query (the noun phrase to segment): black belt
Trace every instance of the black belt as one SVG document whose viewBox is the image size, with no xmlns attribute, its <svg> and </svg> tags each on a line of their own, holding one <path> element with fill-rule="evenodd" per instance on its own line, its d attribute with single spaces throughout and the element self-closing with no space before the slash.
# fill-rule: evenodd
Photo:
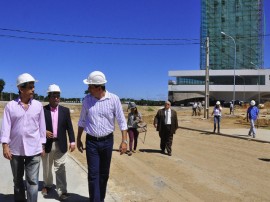
<svg viewBox="0 0 270 202">
<path fill-rule="evenodd" d="M 88 140 L 95 141 L 103 141 L 112 137 L 113 135 L 113 133 L 111 133 L 108 135 L 100 137 L 96 137 L 89 134 L 86 135 L 86 139 Z"/>
<path fill-rule="evenodd" d="M 58 141 L 58 138 L 53 138 L 53 140 L 52 138 L 53 142 Z"/>
</svg>

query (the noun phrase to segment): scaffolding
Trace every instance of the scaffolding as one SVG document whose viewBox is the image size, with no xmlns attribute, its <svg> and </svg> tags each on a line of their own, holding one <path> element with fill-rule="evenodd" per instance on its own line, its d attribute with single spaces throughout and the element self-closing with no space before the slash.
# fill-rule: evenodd
<svg viewBox="0 0 270 202">
<path fill-rule="evenodd" d="M 200 34 L 201 38 L 200 59 L 200 69 L 205 69 L 206 65 L 206 52 L 205 45 L 206 37 L 209 37 L 210 41 L 209 48 L 210 49 L 209 56 L 209 69 L 255 69 L 264 67 L 264 46 L 264 31 L 263 0 L 201 0 L 201 25 Z M 233 38 L 220 34 L 222 31 Z"/>
</svg>

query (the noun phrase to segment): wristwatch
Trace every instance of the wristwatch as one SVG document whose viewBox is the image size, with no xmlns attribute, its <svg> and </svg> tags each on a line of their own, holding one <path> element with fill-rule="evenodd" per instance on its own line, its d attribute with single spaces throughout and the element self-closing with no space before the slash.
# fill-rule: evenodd
<svg viewBox="0 0 270 202">
<path fill-rule="evenodd" d="M 128 141 L 127 140 L 123 140 L 122 142 L 128 144 Z"/>
</svg>

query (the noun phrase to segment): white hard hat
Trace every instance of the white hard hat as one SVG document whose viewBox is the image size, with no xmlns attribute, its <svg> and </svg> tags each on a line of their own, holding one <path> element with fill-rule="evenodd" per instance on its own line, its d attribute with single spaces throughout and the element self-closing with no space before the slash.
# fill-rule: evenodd
<svg viewBox="0 0 270 202">
<path fill-rule="evenodd" d="M 93 71 L 95 72 L 90 73 L 87 79 L 85 79 L 82 81 L 86 84 L 91 84 L 96 85 L 105 84 L 107 81 L 105 76 L 102 72 L 98 71 Z"/>
<path fill-rule="evenodd" d="M 218 101 L 217 100 L 216 105 L 220 105 L 220 101 Z"/>
<path fill-rule="evenodd" d="M 134 103 L 130 103 L 130 109 L 136 108 L 136 104 Z"/>
<path fill-rule="evenodd" d="M 47 92 L 47 93 L 54 92 L 61 92 L 61 91 L 58 85 L 54 84 L 50 84 L 52 85 L 49 85 Z"/>
<path fill-rule="evenodd" d="M 37 82 L 37 80 L 33 79 L 35 78 L 30 75 L 31 74 L 26 73 L 24 73 L 20 75 L 17 77 L 17 87 L 21 85 L 22 84 L 30 82 Z"/>
<path fill-rule="evenodd" d="M 250 105 L 253 106 L 257 103 L 253 100 L 251 100 Z"/>
</svg>

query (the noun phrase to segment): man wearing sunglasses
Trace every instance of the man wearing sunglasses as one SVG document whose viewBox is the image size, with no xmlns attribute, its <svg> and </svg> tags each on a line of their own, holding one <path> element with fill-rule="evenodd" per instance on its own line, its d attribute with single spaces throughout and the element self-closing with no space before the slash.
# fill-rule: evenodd
<svg viewBox="0 0 270 202">
<path fill-rule="evenodd" d="M 120 145 L 120 154 L 127 152 L 127 125 L 120 100 L 118 96 L 105 90 L 105 84 L 107 81 L 104 74 L 99 71 L 95 71 L 89 74 L 88 78 L 84 80 L 84 83 L 88 85 L 89 94 L 84 98 L 78 126 L 77 147 L 80 152 L 83 152 L 83 144 L 81 141 L 81 136 L 84 130 L 86 133 L 86 153 L 88 168 L 88 184 L 90 199 L 93 202 L 103 202 L 105 198 L 107 183 L 109 176 L 114 139 L 113 134 L 115 127 L 115 119 L 116 119 L 122 134 L 122 141 Z"/>
<path fill-rule="evenodd" d="M 61 91 L 58 85 L 53 84 L 48 87 L 48 92 L 49 104 L 44 107 L 44 111 L 46 123 L 46 137 L 47 141 L 45 147 L 45 154 L 42 158 L 43 166 L 43 174 L 44 186 L 41 193 L 45 196 L 48 194 L 53 185 L 53 179 L 52 168 L 54 163 L 54 167 L 56 179 L 56 190 L 58 194 L 61 201 L 66 199 L 70 196 L 67 191 L 66 170 L 65 166 L 68 147 L 72 153 L 75 149 L 75 137 L 70 115 L 70 110 L 63 106 L 59 105 L 60 99 L 60 95 Z M 69 140 L 69 148 L 67 142 L 67 135 Z"/>
</svg>

